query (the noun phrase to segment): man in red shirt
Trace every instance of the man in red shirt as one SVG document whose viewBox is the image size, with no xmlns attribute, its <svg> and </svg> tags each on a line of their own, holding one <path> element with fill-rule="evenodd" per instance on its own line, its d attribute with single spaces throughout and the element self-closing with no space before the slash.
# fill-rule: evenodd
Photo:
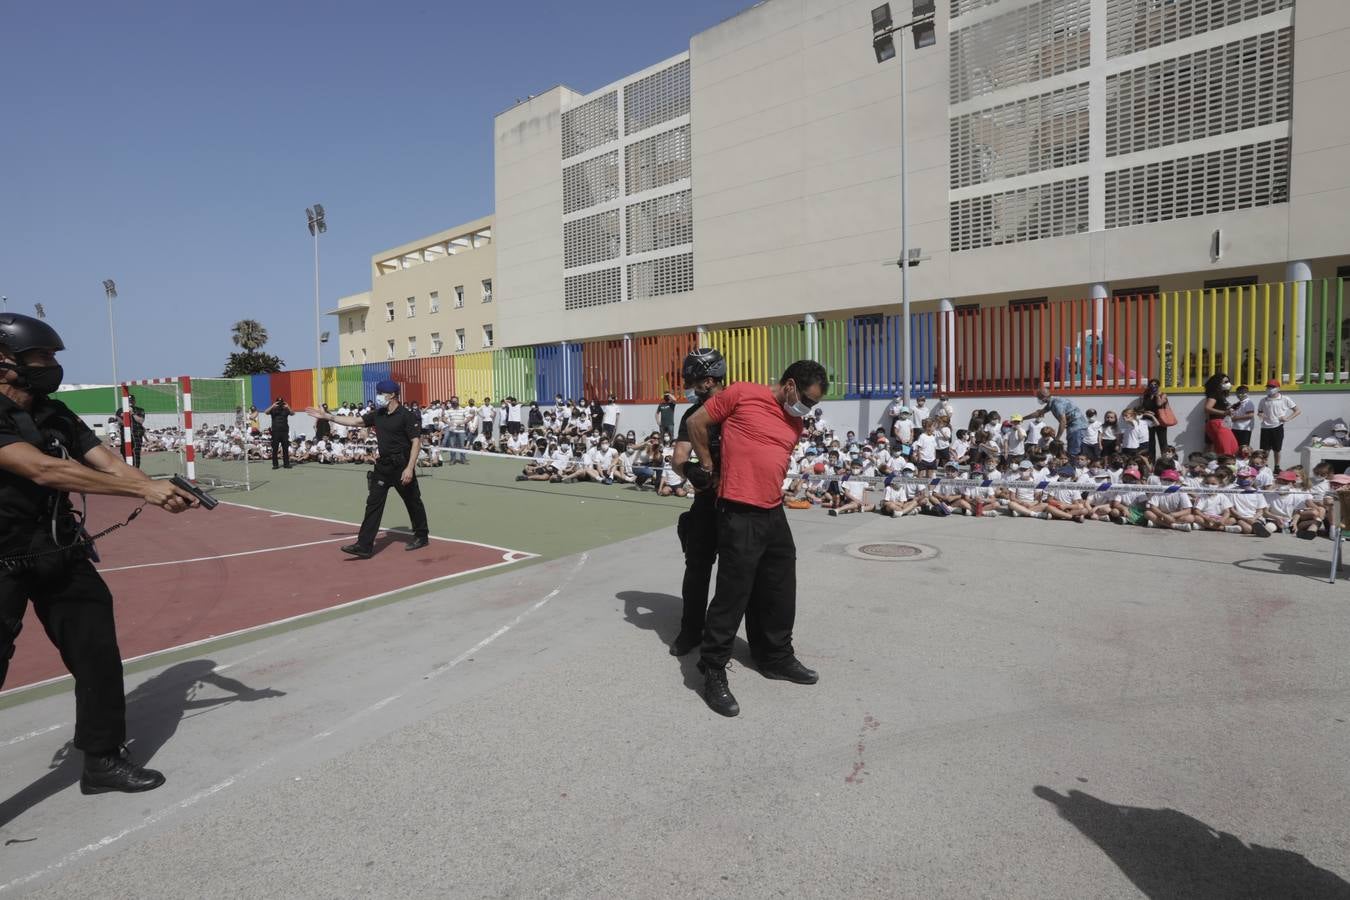
<svg viewBox="0 0 1350 900">
<path fill-rule="evenodd" d="M 707 610 L 699 668 L 705 675 L 703 698 L 714 711 L 726 716 L 738 715 L 740 707 L 728 687 L 726 668 L 742 618 L 751 620 L 747 629 L 756 666 L 764 677 L 813 685 L 819 676 L 796 658 L 792 644 L 796 599 L 796 547 L 782 507 L 782 484 L 805 417 L 828 389 L 828 374 L 819 363 L 804 359 L 790 365 L 774 388 L 738 382 L 710 399 L 687 422 L 689 437 L 707 478 L 713 477 L 708 427 L 721 425 L 721 462 L 718 487 L 718 572 L 715 595 Z"/>
</svg>

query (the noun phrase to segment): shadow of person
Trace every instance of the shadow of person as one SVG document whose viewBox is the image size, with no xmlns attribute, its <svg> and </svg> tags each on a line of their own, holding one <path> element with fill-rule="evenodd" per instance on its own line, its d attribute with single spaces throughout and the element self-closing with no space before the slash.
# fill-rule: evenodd
<svg viewBox="0 0 1350 900">
<path fill-rule="evenodd" d="M 660 593 L 637 591 L 620 591 L 615 597 L 625 603 L 625 620 L 639 628 L 653 631 L 667 649 L 678 635 L 683 611 L 683 602 L 681 597 Z M 699 654 L 697 648 L 679 659 L 685 685 L 696 692 L 701 691 L 704 683 L 704 676 L 697 669 Z M 737 635 L 733 652 L 733 659 L 749 668 L 751 658 L 748 644 Z"/>
<path fill-rule="evenodd" d="M 1192 817 L 1172 809 L 1154 809 L 1116 805 L 1073 789 L 1064 796 L 1045 786 L 1035 786 L 1033 793 L 1056 806 L 1061 817 L 1098 845 L 1143 894 L 1151 898 L 1327 898 L 1350 898 L 1350 884 L 1335 874 L 1312 864 L 1303 856 L 1295 852 L 1245 843 L 1234 835 L 1221 832 Z"/>
<path fill-rule="evenodd" d="M 1314 543 L 1310 541 L 1305 544 L 1311 549 L 1309 555 L 1305 556 L 1277 553 L 1267 553 L 1258 558 L 1234 561 L 1230 564 L 1242 570 L 1275 574 L 1293 575 L 1325 582 L 1329 577 L 1331 568 L 1329 559 L 1323 560 L 1311 554 L 1313 549 L 1319 550 L 1325 545 L 1320 541 Z"/>
<path fill-rule="evenodd" d="M 256 690 L 214 671 L 216 664 L 207 658 L 179 663 L 148 679 L 127 695 L 127 730 L 132 758 L 140 764 L 147 764 L 175 733 L 182 720 L 239 701 L 249 701 L 285 696 L 284 692 L 268 689 Z M 0 828 L 48 798 L 79 781 L 83 766 L 83 755 L 68 742 L 53 755 L 47 774 L 0 803 Z M 227 692 L 226 696 L 198 696 L 203 684 Z"/>
</svg>

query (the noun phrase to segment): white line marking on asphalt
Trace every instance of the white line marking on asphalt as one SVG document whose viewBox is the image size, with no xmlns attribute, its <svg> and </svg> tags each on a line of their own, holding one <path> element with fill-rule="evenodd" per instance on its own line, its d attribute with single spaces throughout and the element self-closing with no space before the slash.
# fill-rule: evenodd
<svg viewBox="0 0 1350 900">
<path fill-rule="evenodd" d="M 99 569 L 100 574 L 148 568 L 210 561 L 305 548 L 320 545 L 339 542 L 350 539 L 351 535 L 341 537 L 276 547 L 270 547 L 212 556 L 174 560 Z"/>
<path fill-rule="evenodd" d="M 175 813 L 186 809 L 250 777 L 278 760 L 286 751 L 281 751 L 250 766 L 230 777 L 146 817 L 136 824 L 77 849 L 41 869 L 0 885 L 0 893 L 20 886 L 57 871 L 156 823 Z M 561 584 L 505 625 L 448 663 L 434 669 L 421 679 L 426 680 L 444 673 L 487 646 L 509 631 L 532 613 L 540 609 L 562 592 L 589 559 L 589 553 L 583 553 Z M 325 739 L 347 725 L 403 697 L 406 690 L 385 698 L 346 718 L 329 730 L 312 736 L 309 741 Z"/>
<path fill-rule="evenodd" d="M 57 723 L 59 724 L 49 726 L 26 733 L 10 739 L 1 744 L 0 747 L 8 747 L 22 742 L 26 740 L 46 734 L 69 725 L 69 723 Z"/>
</svg>

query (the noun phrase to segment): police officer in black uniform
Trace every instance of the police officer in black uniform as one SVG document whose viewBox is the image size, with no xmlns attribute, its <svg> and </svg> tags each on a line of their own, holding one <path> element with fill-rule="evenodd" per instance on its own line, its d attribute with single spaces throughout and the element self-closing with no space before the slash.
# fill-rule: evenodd
<svg viewBox="0 0 1350 900">
<path fill-rule="evenodd" d="M 128 395 L 131 415 L 131 424 L 133 459 L 133 466 L 138 469 L 141 467 L 142 451 L 146 431 L 145 426 L 145 410 L 137 405 L 135 395 Z"/>
<path fill-rule="evenodd" d="M 717 557 L 718 544 L 716 491 L 710 483 L 698 484 L 707 477 L 691 459 L 692 448 L 686 424 L 689 418 L 725 386 L 727 366 L 723 356 L 716 348 L 699 348 L 687 355 L 683 361 L 682 372 L 686 395 L 692 404 L 681 419 L 672 458 L 672 466 L 678 472 L 685 472 L 696 492 L 691 508 L 680 515 L 676 530 L 687 562 L 682 584 L 683 609 L 680 632 L 670 646 L 671 655 L 682 656 L 701 645 L 712 569 Z M 716 469 L 720 450 L 720 428 L 714 425 L 709 430 L 710 451 L 713 455 L 712 468 Z"/>
<path fill-rule="evenodd" d="M 262 413 L 271 416 L 271 424 L 270 435 L 272 466 L 274 470 L 278 468 L 278 459 L 284 460 L 284 467 L 288 469 L 292 468 L 289 456 L 289 419 L 294 413 L 287 405 L 284 397 L 278 397 Z"/>
<path fill-rule="evenodd" d="M 374 428 L 378 452 L 373 471 L 368 474 L 369 491 L 365 513 L 357 541 L 340 549 L 363 560 L 372 556 L 388 492 L 391 487 L 397 491 L 409 513 L 414 536 L 405 549 L 412 552 L 429 544 L 429 531 L 426 513 L 415 476 L 415 467 L 421 445 L 421 418 L 399 402 L 399 384 L 391 380 L 381 380 L 376 386 L 376 410 L 361 416 L 337 416 L 324 410 L 311 407 L 305 412 L 317 420 L 325 419 L 350 427 Z"/>
<path fill-rule="evenodd" d="M 164 783 L 164 775 L 133 763 L 127 755 L 123 675 L 110 591 L 93 566 L 81 518 L 73 510 L 68 491 L 138 498 L 176 514 L 190 508 L 193 498 L 167 481 L 154 481 L 102 444 L 87 426 L 62 403 L 52 398 L 64 376 L 55 354 L 65 348 L 59 335 L 44 321 L 10 312 L 0 314 L 0 688 L 29 602 L 74 679 L 76 711 L 73 745 L 85 754 L 80 788 L 84 793 L 149 791 Z"/>
</svg>

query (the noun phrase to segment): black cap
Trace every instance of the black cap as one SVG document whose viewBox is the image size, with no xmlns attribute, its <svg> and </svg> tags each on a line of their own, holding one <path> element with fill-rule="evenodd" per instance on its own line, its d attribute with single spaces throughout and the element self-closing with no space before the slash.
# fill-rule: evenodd
<svg viewBox="0 0 1350 900">
<path fill-rule="evenodd" d="M 35 349 L 64 350 L 64 344 L 58 333 L 43 320 L 20 314 L 19 313 L 0 313 L 0 344 L 16 354 Z"/>
</svg>

